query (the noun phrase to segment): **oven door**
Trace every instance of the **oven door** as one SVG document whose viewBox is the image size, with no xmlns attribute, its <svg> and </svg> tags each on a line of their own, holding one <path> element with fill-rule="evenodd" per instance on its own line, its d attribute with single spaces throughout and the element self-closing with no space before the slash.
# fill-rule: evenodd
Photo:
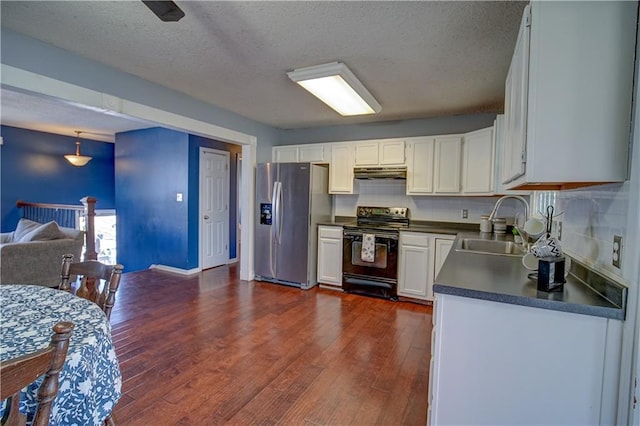
<svg viewBox="0 0 640 426">
<path fill-rule="evenodd" d="M 398 233 L 386 231 L 371 231 L 375 236 L 375 253 L 373 262 L 366 261 L 362 259 L 362 246 L 363 234 L 369 232 L 365 231 L 350 229 L 345 229 L 343 235 L 343 275 L 354 276 L 396 284 L 397 278 Z"/>
</svg>

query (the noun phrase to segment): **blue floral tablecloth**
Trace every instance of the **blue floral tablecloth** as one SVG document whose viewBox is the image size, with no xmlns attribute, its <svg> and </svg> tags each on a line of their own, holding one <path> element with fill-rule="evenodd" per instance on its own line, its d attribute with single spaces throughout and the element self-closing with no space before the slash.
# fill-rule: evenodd
<svg viewBox="0 0 640 426">
<path fill-rule="evenodd" d="M 53 326 L 59 321 L 69 321 L 75 323 L 64 367 L 59 376 L 60 384 L 59 391 L 51 412 L 50 425 L 100 425 L 112 411 L 121 394 L 121 375 L 111 336 L 110 324 L 101 309 L 93 303 L 63 291 L 35 285 L 0 285 L 0 360 L 10 359 L 46 347 L 50 341 Z M 37 390 L 43 378 L 41 378 L 23 393 L 20 411 L 27 412 L 29 424 L 35 411 Z"/>
</svg>

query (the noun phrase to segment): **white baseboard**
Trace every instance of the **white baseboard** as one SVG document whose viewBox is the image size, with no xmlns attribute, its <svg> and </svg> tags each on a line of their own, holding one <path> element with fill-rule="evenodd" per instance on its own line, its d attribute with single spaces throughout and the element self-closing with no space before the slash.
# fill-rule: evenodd
<svg viewBox="0 0 640 426">
<path fill-rule="evenodd" d="M 238 263 L 239 259 L 237 257 L 235 258 L 230 259 L 227 261 L 227 265 L 228 264 Z"/>
<path fill-rule="evenodd" d="M 201 272 L 200 268 L 195 268 L 188 270 L 168 266 L 164 265 L 159 265 L 154 264 L 150 265 L 149 269 L 157 269 L 157 270 L 169 272 L 178 274 L 183 275 L 191 275 Z"/>
</svg>

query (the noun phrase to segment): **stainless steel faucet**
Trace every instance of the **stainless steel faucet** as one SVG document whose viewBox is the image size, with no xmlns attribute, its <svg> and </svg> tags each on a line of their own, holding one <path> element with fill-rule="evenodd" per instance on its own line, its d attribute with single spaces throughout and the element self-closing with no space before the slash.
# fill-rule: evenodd
<svg viewBox="0 0 640 426">
<path fill-rule="evenodd" d="M 493 208 L 489 216 L 489 220 L 492 221 L 495 217 L 503 201 L 506 199 L 512 198 L 521 201 L 524 206 L 524 216 L 525 223 L 529 218 L 529 205 L 527 201 L 523 197 L 516 195 L 505 195 L 498 199 Z"/>
</svg>

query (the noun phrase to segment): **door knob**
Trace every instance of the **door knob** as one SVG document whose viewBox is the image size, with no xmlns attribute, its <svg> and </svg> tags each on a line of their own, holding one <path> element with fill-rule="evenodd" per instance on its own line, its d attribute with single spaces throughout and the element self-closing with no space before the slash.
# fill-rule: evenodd
<svg viewBox="0 0 640 426">
<path fill-rule="evenodd" d="M 209 218 L 208 214 L 207 216 L 206 214 L 204 217 L 205 220 L 208 220 Z"/>
</svg>

